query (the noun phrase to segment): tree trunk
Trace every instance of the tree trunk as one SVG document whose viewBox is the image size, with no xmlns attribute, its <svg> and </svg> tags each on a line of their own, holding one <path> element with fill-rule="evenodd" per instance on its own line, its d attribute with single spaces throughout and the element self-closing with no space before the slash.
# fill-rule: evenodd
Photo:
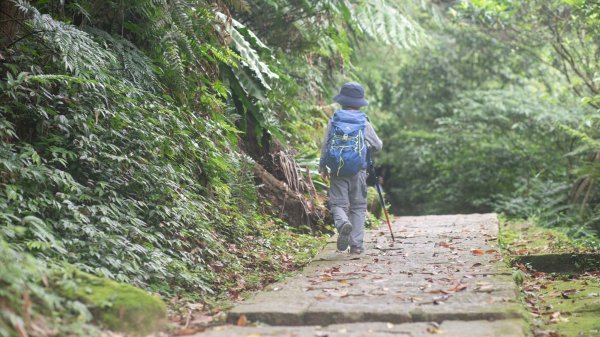
<svg viewBox="0 0 600 337">
<path fill-rule="evenodd" d="M 11 1 L 0 1 L 0 46 L 3 48 L 11 43 L 16 38 L 19 31 L 19 20 L 23 20 L 21 14 Z M 0 57 L 2 57 L 1 53 Z"/>
</svg>

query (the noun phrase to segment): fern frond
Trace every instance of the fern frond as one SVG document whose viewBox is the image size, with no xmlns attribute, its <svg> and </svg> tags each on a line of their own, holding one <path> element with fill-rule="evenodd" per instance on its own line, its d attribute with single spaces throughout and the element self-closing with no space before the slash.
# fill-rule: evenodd
<svg viewBox="0 0 600 337">
<path fill-rule="evenodd" d="M 226 17 L 223 13 L 217 13 L 217 17 L 221 22 L 230 38 L 233 47 L 240 55 L 242 65 L 250 69 L 261 84 L 265 89 L 270 90 L 271 88 L 266 78 L 277 79 L 279 76 L 271 70 L 267 64 L 261 60 L 260 56 L 255 48 L 267 48 L 255 34 L 245 28 L 245 26 L 234 19 Z M 242 29 L 246 32 L 250 38 L 249 40 L 241 33 Z"/>
<path fill-rule="evenodd" d="M 179 88 L 183 85 L 185 76 L 185 68 L 183 59 L 181 55 L 181 51 L 177 42 L 178 34 L 175 30 L 172 30 L 163 37 L 161 42 L 163 45 L 163 57 L 166 63 L 167 68 L 174 74 L 173 78 Z"/>
<path fill-rule="evenodd" d="M 172 15 L 174 20 L 183 31 L 190 34 L 195 34 L 192 20 L 190 18 L 187 13 L 189 7 L 186 1 L 178 0 L 172 0 L 171 2 L 172 6 L 169 11 Z"/>
<path fill-rule="evenodd" d="M 118 36 L 113 36 L 102 30 L 88 27 L 87 31 L 113 51 L 116 56 L 117 62 L 111 68 L 120 74 L 136 85 L 146 90 L 153 91 L 161 87 L 153 69 L 152 60 L 132 43 L 130 41 Z"/>
<path fill-rule="evenodd" d="M 354 14 L 363 33 L 384 43 L 390 45 L 400 46 L 407 49 L 415 46 L 421 42 L 425 36 L 424 31 L 420 25 L 402 12 L 389 1 L 383 0 L 366 0 L 363 4 L 352 7 Z"/>
<path fill-rule="evenodd" d="M 561 124 L 560 127 L 562 130 L 570 136 L 581 141 L 584 145 L 585 149 L 598 152 L 600 151 L 600 141 L 593 138 L 589 135 L 581 131 L 572 128 L 566 125 Z"/>
<path fill-rule="evenodd" d="M 61 63 L 65 70 L 74 75 L 89 78 L 95 78 L 101 80 L 106 80 L 109 72 L 109 64 L 113 63 L 117 60 L 115 56 L 92 39 L 90 35 L 74 26 L 55 20 L 50 15 L 42 14 L 26 0 L 15 0 L 17 6 L 25 16 L 29 18 L 29 23 L 33 31 L 41 31 L 40 37 L 45 47 L 49 49 L 55 59 Z"/>
</svg>

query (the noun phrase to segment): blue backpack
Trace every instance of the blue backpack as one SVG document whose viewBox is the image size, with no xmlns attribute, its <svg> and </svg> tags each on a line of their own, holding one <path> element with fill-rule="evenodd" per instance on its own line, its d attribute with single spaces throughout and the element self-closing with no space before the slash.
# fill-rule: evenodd
<svg viewBox="0 0 600 337">
<path fill-rule="evenodd" d="M 331 171 L 331 176 L 351 176 L 356 174 L 362 169 L 367 169 L 367 163 L 366 157 L 367 151 L 367 145 L 364 134 L 367 119 L 365 114 L 360 111 L 337 110 L 332 119 L 331 132 L 329 136 L 329 142 L 327 145 L 326 164 Z"/>
</svg>

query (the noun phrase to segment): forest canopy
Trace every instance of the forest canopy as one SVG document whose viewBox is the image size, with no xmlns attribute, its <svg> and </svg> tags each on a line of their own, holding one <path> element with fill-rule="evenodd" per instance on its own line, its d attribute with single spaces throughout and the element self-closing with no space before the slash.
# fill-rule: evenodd
<svg viewBox="0 0 600 337">
<path fill-rule="evenodd" d="M 598 29 L 600 9 L 594 1 L 463 1 L 442 6 L 443 16 L 424 14 L 418 22 L 430 37 L 423 46 L 399 53 L 376 42 L 359 51 L 358 64 L 364 71 L 359 75 L 377 97 L 377 119 L 386 147 L 382 157 L 387 188 L 399 213 L 415 214 L 498 211 L 515 217 L 536 218 L 543 224 L 569 227 L 579 234 L 591 228 L 600 229 L 597 180 L 599 164 L 598 149 L 598 111 L 600 99 L 598 88 L 600 35 Z"/>
</svg>

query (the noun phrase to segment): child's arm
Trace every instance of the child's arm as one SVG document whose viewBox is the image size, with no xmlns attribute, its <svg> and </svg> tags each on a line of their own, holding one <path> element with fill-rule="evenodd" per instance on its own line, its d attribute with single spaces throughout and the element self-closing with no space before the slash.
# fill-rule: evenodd
<svg viewBox="0 0 600 337">
<path fill-rule="evenodd" d="M 377 135 L 371 124 L 368 121 L 365 128 L 365 138 L 370 148 L 374 151 L 378 151 L 382 149 L 383 144 L 379 137 Z"/>
</svg>

